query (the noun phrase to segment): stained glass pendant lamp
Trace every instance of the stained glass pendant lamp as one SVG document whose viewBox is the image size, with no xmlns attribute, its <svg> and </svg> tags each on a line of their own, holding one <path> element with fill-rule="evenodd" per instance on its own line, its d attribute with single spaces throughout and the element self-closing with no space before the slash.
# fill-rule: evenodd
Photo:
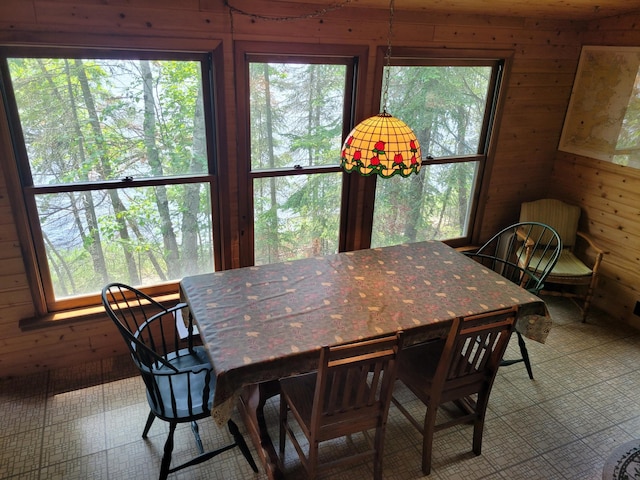
<svg viewBox="0 0 640 480">
<path fill-rule="evenodd" d="M 359 123 L 348 135 L 343 145 L 341 155 L 341 166 L 348 173 L 355 171 L 364 176 L 377 175 L 387 178 L 397 175 L 407 177 L 412 173 L 418 173 L 421 167 L 421 152 L 419 143 L 415 134 L 407 124 L 387 113 L 386 107 L 388 96 L 390 66 L 392 25 L 394 9 L 394 0 L 390 0 L 390 14 L 388 43 L 386 57 L 386 69 L 384 83 L 382 112 Z"/>
</svg>

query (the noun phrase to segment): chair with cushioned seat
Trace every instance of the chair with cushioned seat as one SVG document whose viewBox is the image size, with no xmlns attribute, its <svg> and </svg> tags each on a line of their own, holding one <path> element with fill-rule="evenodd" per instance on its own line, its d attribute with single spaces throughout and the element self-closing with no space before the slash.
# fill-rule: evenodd
<svg viewBox="0 0 640 480">
<path fill-rule="evenodd" d="M 578 225 L 581 212 L 580 207 L 555 199 L 541 199 L 536 201 L 526 202 L 521 205 L 520 221 L 532 221 L 541 222 L 551 226 L 558 232 L 563 243 L 563 249 L 556 264 L 545 280 L 546 285 L 560 285 L 560 290 L 544 289 L 543 293 L 568 297 L 575 301 L 581 309 L 583 322 L 586 320 L 597 281 L 599 267 L 606 252 L 596 244 L 589 235 L 578 230 Z M 572 287 L 566 290 L 563 286 Z"/>
<path fill-rule="evenodd" d="M 234 422 L 229 420 L 227 426 L 235 442 L 205 453 L 196 421 L 211 417 L 211 407 L 216 384 L 216 379 L 204 347 L 194 345 L 193 326 L 190 314 L 187 329 L 189 335 L 182 340 L 176 326 L 176 313 L 187 307 L 182 303 L 168 309 L 139 290 L 120 283 L 113 283 L 103 287 L 102 298 L 104 308 L 124 338 L 133 360 L 145 383 L 150 411 L 142 435 L 145 439 L 156 417 L 169 423 L 169 433 L 165 443 L 159 478 L 163 480 L 171 473 L 203 462 L 237 446 L 243 454 L 255 473 L 257 468 L 245 441 Z M 171 467 L 175 428 L 180 423 L 190 423 L 195 437 L 199 454 L 192 459 L 175 467 Z"/>
</svg>

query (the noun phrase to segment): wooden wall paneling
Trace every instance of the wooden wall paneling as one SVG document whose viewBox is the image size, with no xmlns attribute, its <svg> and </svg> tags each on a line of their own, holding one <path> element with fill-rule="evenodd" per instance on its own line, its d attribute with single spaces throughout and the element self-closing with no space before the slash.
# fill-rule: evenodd
<svg viewBox="0 0 640 480">
<path fill-rule="evenodd" d="M 183 9 L 188 10 L 197 10 L 202 9 L 202 0 L 183 0 L 180 2 L 175 2 L 175 0 L 136 0 L 132 3 L 132 0 L 86 0 L 81 3 L 88 5 L 102 5 L 107 4 L 113 6 L 127 7 L 134 3 L 138 8 L 161 8 L 167 10 L 179 10 Z M 36 5 L 47 3 L 47 4 L 70 5 L 74 5 L 78 3 L 74 0 L 34 0 Z M 209 9 L 216 5 L 220 6 L 220 0 L 208 3 Z M 11 2 L 16 0 L 7 0 Z"/>
<path fill-rule="evenodd" d="M 640 292 L 632 287 L 622 283 L 613 277 L 605 276 L 601 276 L 594 294 L 593 305 L 598 308 L 602 308 L 606 310 L 607 314 L 618 320 L 635 328 L 640 330 L 640 317 L 636 316 L 631 313 L 635 306 L 636 302 L 640 297 Z"/>
<path fill-rule="evenodd" d="M 4 26 L 9 29 L 14 28 L 18 24 L 37 24 L 36 15 L 33 2 L 18 0 L 5 0 L 0 3 L 0 26 Z"/>
<path fill-rule="evenodd" d="M 374 43 L 378 45 L 386 45 L 388 32 L 388 18 L 383 16 L 371 16 L 366 23 L 354 22 L 347 17 L 337 16 L 336 12 L 332 12 L 322 19 L 313 18 L 287 21 L 281 21 L 265 19 L 257 19 L 244 15 L 233 14 L 233 35 L 235 40 L 254 40 L 278 42 L 287 41 L 299 41 L 332 44 L 342 43 L 351 44 Z M 407 41 L 418 44 L 422 43 L 430 36 L 428 27 L 424 30 L 416 28 L 403 30 L 401 38 L 403 42 Z M 283 29 L 287 31 L 283 37 Z"/>
<path fill-rule="evenodd" d="M 8 343 L 6 354 L 0 356 L 0 369 L 4 377 L 32 373 L 38 371 L 71 366 L 75 364 L 99 360 L 103 358 L 126 353 L 126 346 L 117 330 L 95 330 L 86 327 L 85 328 L 72 327 L 40 330 L 22 338 L 26 341 Z"/>
<path fill-rule="evenodd" d="M 0 42 L 16 44 L 39 42 L 94 46 L 164 48 L 169 41 L 178 49 L 187 49 L 207 38 L 213 43 L 222 41 L 225 103 L 223 117 L 226 127 L 227 153 L 230 163 L 237 159 L 236 98 L 233 42 L 238 40 L 345 44 L 368 46 L 369 52 L 363 113 L 375 107 L 373 77 L 377 47 L 387 45 L 388 11 L 346 7 L 328 13 L 322 17 L 291 21 L 264 20 L 237 13 L 231 15 L 221 0 L 189 0 L 182 2 L 167 0 L 109 0 L 5 0 L 0 10 L 8 12 L 0 17 Z M 484 190 L 486 203 L 479 219 L 482 233 L 488 235 L 517 219 L 521 199 L 547 193 L 550 163 L 553 159 L 580 50 L 583 23 L 478 15 L 433 14 L 426 11 L 405 11 L 397 7 L 394 17 L 394 45 L 441 48 L 489 48 L 513 51 L 511 76 L 506 79 L 507 99 L 494 143 L 493 176 Z M 18 322 L 30 308 L 29 289 L 21 290 L 18 295 L 3 294 L 0 287 L 0 345 L 8 345 L 9 354 L 0 351 L 0 377 L 42 368 L 55 360 L 57 366 L 123 351 L 123 342 L 113 331 L 109 321 L 92 320 L 70 325 L 19 332 Z M 233 6 L 266 15 L 304 16 L 314 9 L 307 4 L 234 0 Z M 232 240 L 232 262 L 238 262 L 238 228 L 233 217 L 229 226 Z M 228 168 L 227 179 L 232 198 L 239 193 L 235 169 Z M 2 193 L 5 183 L 0 180 L 0 224 L 13 222 L 3 204 Z M 354 22 L 349 19 L 356 11 L 360 17 L 365 10 L 368 22 Z M 9 257 L 15 270 L 20 253 L 16 251 Z M 230 215 L 237 218 L 237 205 L 230 205 Z M 0 140 L 7 129 L 0 120 Z"/>
<path fill-rule="evenodd" d="M 606 194 L 601 195 L 597 195 L 597 192 L 585 194 L 586 190 L 580 190 L 581 182 L 576 182 L 576 184 L 567 186 L 565 196 L 575 199 L 575 203 L 579 202 L 584 211 L 583 216 L 584 226 L 591 225 L 596 229 L 595 234 L 600 226 L 614 230 L 606 238 L 607 241 L 616 241 L 622 246 L 627 240 L 627 235 L 636 236 L 640 236 L 640 226 L 637 221 L 640 216 L 637 207 L 623 204 L 607 198 Z"/>
<path fill-rule="evenodd" d="M 571 76 L 571 85 L 573 82 L 573 78 L 577 68 L 578 56 L 577 54 L 573 62 L 563 59 L 532 58 L 520 56 L 516 56 L 513 61 L 512 72 L 515 74 L 528 73 L 549 74 L 553 75 L 558 74 L 565 74 Z"/>
<path fill-rule="evenodd" d="M 512 70 L 511 79 L 510 84 L 514 87 L 569 87 L 569 92 L 572 87 L 574 78 L 574 72 L 572 71 L 564 73 L 554 72 L 555 73 L 550 75 L 548 71 L 544 72 L 516 71 Z"/>
<path fill-rule="evenodd" d="M 26 277 L 23 275 L 13 275 L 2 272 L 4 273 L 0 279 L 0 297 L 4 292 L 9 292 L 13 296 L 14 292 L 18 291 L 29 292 L 29 286 Z M 24 295 L 19 295 L 15 298 L 19 299 L 21 298 L 27 301 L 31 301 L 31 297 L 30 293 Z M 0 248 L 4 247 L 0 242 Z"/>
<path fill-rule="evenodd" d="M 558 86 L 550 90 L 549 85 L 535 86 L 519 86 L 511 84 L 509 88 L 508 99 L 509 101 L 507 110 L 512 109 L 518 110 L 519 108 L 526 107 L 536 108 L 550 112 L 564 112 L 562 107 L 566 104 L 571 92 L 571 85 Z"/>
<path fill-rule="evenodd" d="M 532 146 L 539 146 L 539 142 L 536 141 L 537 138 L 544 138 L 547 142 L 546 149 L 543 143 L 542 149 L 553 152 L 547 160 L 552 164 L 558 141 L 560 137 L 559 131 L 562 127 L 563 123 L 562 115 L 545 111 L 544 115 L 538 115 L 534 112 L 510 111 L 504 113 L 503 122 L 510 125 L 509 134 L 515 138 L 528 139 Z M 525 159 L 528 154 L 528 149 L 520 143 L 520 153 Z M 544 172 L 548 175 L 550 170 Z"/>
<path fill-rule="evenodd" d="M 557 45 L 553 44 L 549 45 L 543 44 L 516 44 L 516 50 L 519 55 L 548 60 L 548 61 L 557 60 L 573 63 L 573 62 L 577 63 L 581 48 L 579 44 L 569 45 Z"/>
<path fill-rule="evenodd" d="M 11 288 L 11 283 L 7 283 L 6 287 L 0 289 L 0 305 L 6 306 L 21 305 L 27 305 L 32 303 L 31 295 L 28 289 L 24 288 L 24 284 L 22 282 L 14 288 Z"/>
<path fill-rule="evenodd" d="M 475 27 L 467 29 L 461 34 L 454 29 L 446 30 L 443 26 L 436 30 L 436 39 L 445 41 L 449 44 L 459 41 L 493 45 L 498 42 L 515 50 L 510 75 L 506 84 L 507 98 L 500 121 L 500 131 L 497 139 L 486 204 L 480 226 L 479 241 L 484 240 L 504 226 L 518 220 L 520 202 L 546 194 L 548 176 L 553 164 L 561 127 L 569 97 L 579 53 L 579 28 L 564 28 L 567 24 L 550 23 L 544 26 L 538 22 L 525 20 L 521 29 Z"/>
<path fill-rule="evenodd" d="M 610 252 L 604 259 L 601 267 L 602 273 L 594 304 L 614 315 L 622 321 L 631 324 L 638 324 L 639 319 L 632 314 L 636 301 L 640 300 L 640 218 L 640 170 L 630 168 L 563 152 L 558 152 L 551 180 L 550 194 L 565 201 L 581 206 L 583 213 L 580 226 L 593 236 L 602 248 Z"/>
<path fill-rule="evenodd" d="M 27 301 L 20 303 L 14 300 L 13 303 L 3 303 L 0 312 L 0 343 L 5 342 L 12 344 L 22 338 L 22 332 L 20 328 L 18 319 L 25 318 L 33 315 L 33 306 L 30 297 Z M 1 352 L 0 359 L 9 353 L 4 347 Z"/>
<path fill-rule="evenodd" d="M 169 9 L 155 6 L 152 2 L 148 2 L 146 6 L 139 7 L 138 3 L 124 5 L 67 3 L 45 2 L 38 2 L 36 12 L 39 19 L 46 18 L 46 23 L 60 26 L 71 25 L 75 28 L 80 28 L 84 30 L 92 30 L 98 28 L 107 28 L 111 31 L 135 32 L 148 35 L 164 30 L 175 32 L 184 31 L 184 27 L 188 25 L 188 31 L 192 32 L 197 31 L 212 32 L 220 28 L 221 16 L 212 16 L 211 12 L 205 12 L 189 8 L 189 2 L 185 2 L 185 8 L 178 9 L 174 8 Z"/>
<path fill-rule="evenodd" d="M 640 13 L 621 16 L 616 16 L 605 18 L 595 22 L 591 22 L 587 24 L 587 28 L 585 34 L 585 40 L 588 40 L 597 33 L 604 33 L 612 35 L 621 34 L 636 31 L 640 25 Z"/>
<path fill-rule="evenodd" d="M 576 45 L 579 41 L 579 33 L 574 30 L 563 30 L 557 29 L 551 30 L 537 29 L 527 31 L 524 36 L 522 28 L 501 27 L 493 25 L 481 26 L 476 26 L 472 28 L 462 29 L 458 24 L 454 27 L 438 25 L 435 30 L 434 42 L 443 42 L 449 45 L 459 43 L 475 44 L 479 46 L 500 45 L 510 45 L 515 46 L 528 45 L 532 46 L 539 45 Z"/>
<path fill-rule="evenodd" d="M 573 188 L 576 198 L 580 197 L 581 202 L 588 204 L 587 198 L 595 198 L 598 205 L 603 204 L 602 199 L 625 205 L 632 209 L 630 215 L 638 208 L 637 197 L 640 187 L 640 170 L 624 167 L 607 162 L 596 160 L 591 160 L 584 157 L 563 152 L 559 152 L 559 158 L 564 160 L 555 164 L 554 171 L 554 177 L 568 178 L 572 181 L 566 181 L 568 187 Z"/>
</svg>

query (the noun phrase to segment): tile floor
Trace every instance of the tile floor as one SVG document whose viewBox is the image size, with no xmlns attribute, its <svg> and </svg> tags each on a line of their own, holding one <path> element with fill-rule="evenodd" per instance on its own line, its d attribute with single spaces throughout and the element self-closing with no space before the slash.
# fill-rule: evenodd
<svg viewBox="0 0 640 480">
<path fill-rule="evenodd" d="M 465 425 L 436 433 L 431 479 L 497 479 L 504 480 L 533 479 L 601 479 L 603 465 L 609 453 L 619 445 L 640 436 L 640 332 L 624 327 L 612 327 L 603 314 L 594 311 L 586 325 L 580 322 L 574 305 L 563 298 L 546 297 L 555 324 L 545 345 L 527 342 L 534 365 L 535 382 L 529 380 L 522 364 L 502 368 L 494 385 L 485 428 L 482 456 L 475 457 L 470 451 L 472 427 Z M 143 385 L 126 356 L 23 378 L 0 381 L 0 479 L 60 480 L 157 478 L 167 427 L 157 419 L 146 442 L 140 436 L 148 411 Z M 423 477 L 420 468 L 420 436 L 392 405 L 386 439 L 384 466 L 386 479 L 408 480 Z M 170 479 L 262 480 L 267 477 L 262 473 L 254 474 L 235 448 L 208 462 L 171 475 Z M 205 447 L 212 448 L 230 438 L 227 432 L 216 428 L 213 421 L 201 421 L 200 427 Z M 194 452 L 195 445 L 189 427 L 178 428 L 174 458 L 178 460 Z M 366 463 L 338 473 L 334 479 L 371 479 L 371 465 Z M 290 445 L 286 457 L 286 478 L 303 479 L 303 472 Z M 342 448 L 354 448 L 362 439 L 355 436 L 349 441 L 336 442 L 323 452 L 332 456 Z M 276 439 L 277 398 L 267 403 L 266 414 Z M 415 410 L 423 408 L 399 388 L 396 394 Z M 506 357 L 517 353 L 517 345 L 512 340 Z"/>
</svg>

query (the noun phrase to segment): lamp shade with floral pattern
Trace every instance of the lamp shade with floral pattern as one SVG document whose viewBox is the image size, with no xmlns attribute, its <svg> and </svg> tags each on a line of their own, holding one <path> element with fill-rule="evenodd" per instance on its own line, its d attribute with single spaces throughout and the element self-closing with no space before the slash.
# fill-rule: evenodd
<svg viewBox="0 0 640 480">
<path fill-rule="evenodd" d="M 348 173 L 355 171 L 364 176 L 377 175 L 387 178 L 397 174 L 406 177 L 413 173 L 418 173 L 421 167 L 421 152 L 419 143 L 413 131 L 402 121 L 385 112 L 367 119 L 358 124 L 348 135 L 343 145 L 341 156 L 341 166 Z"/>
</svg>

